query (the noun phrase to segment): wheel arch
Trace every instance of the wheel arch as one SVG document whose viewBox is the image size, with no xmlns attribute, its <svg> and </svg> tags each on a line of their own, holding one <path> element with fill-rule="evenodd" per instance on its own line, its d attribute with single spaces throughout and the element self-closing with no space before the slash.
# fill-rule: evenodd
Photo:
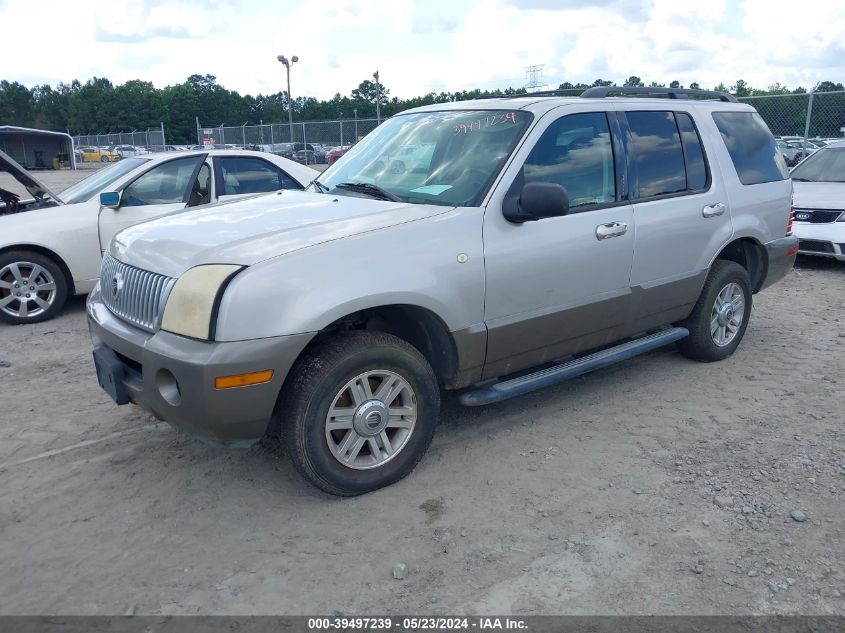
<svg viewBox="0 0 845 633">
<path fill-rule="evenodd" d="M 768 265 L 766 250 L 760 242 L 752 237 L 740 237 L 734 239 L 723 247 L 713 260 L 725 260 L 732 261 L 742 266 L 748 272 L 751 283 L 752 290 L 755 294 L 762 286 L 766 277 Z"/>
<path fill-rule="evenodd" d="M 68 298 L 76 294 L 74 281 L 69 268 L 61 256 L 54 251 L 41 245 L 28 243 L 8 245 L 0 247 L 0 256 L 11 251 L 31 251 L 51 259 L 59 266 L 65 278 L 68 288 Z"/>
<path fill-rule="evenodd" d="M 358 310 L 336 319 L 321 329 L 300 354 L 302 356 L 315 346 L 338 333 L 353 330 L 368 330 L 385 332 L 401 338 L 418 350 L 428 361 L 441 385 L 450 385 L 457 375 L 459 364 L 458 350 L 454 338 L 443 320 L 428 308 L 410 304 L 388 304 Z"/>
</svg>

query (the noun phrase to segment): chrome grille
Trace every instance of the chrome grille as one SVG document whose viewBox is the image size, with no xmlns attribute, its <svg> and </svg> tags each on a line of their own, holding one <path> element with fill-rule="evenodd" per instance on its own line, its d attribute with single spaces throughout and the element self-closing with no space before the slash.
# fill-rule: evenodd
<svg viewBox="0 0 845 633">
<path fill-rule="evenodd" d="M 100 285 L 102 299 L 109 310 L 122 319 L 142 329 L 153 332 L 158 329 L 164 304 L 175 280 L 169 277 L 130 266 L 105 254 L 101 268 Z"/>
</svg>

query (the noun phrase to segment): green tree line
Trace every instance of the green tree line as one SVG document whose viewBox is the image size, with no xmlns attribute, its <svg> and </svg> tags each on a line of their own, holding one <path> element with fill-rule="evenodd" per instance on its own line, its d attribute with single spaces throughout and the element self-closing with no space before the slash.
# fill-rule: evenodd
<svg viewBox="0 0 845 633">
<path fill-rule="evenodd" d="M 218 84 L 215 76 L 194 74 L 183 83 L 157 88 L 148 81 L 131 80 L 117 86 L 106 78 L 93 77 L 84 83 L 76 80 L 53 87 L 47 84 L 28 87 L 16 81 L 0 80 L 0 124 L 68 131 L 75 135 L 153 129 L 164 123 L 170 143 L 190 143 L 196 140 L 196 116 L 204 126 L 234 125 L 282 122 L 287 120 L 288 95 L 285 91 L 267 95 L 242 95 Z M 366 79 L 346 97 L 338 93 L 328 101 L 306 96 L 295 98 L 290 106 L 297 121 L 314 121 L 352 118 L 355 111 L 359 118 L 375 117 L 377 100 L 383 117 L 417 106 L 485 97 L 524 94 L 527 90 L 520 88 L 431 93 L 407 99 L 391 98 L 389 89 Z M 741 79 L 729 87 L 721 84 L 714 89 L 734 92 L 739 98 L 772 95 L 792 95 L 793 99 L 759 99 L 752 101 L 776 134 L 790 134 L 802 131 L 807 104 L 805 87 L 790 89 L 778 83 L 763 89 L 753 88 Z M 840 136 L 839 127 L 845 126 L 845 95 L 830 95 L 829 99 L 814 105 L 812 135 Z M 613 80 L 597 79 L 591 84 L 563 82 L 559 86 L 559 90 L 571 90 L 573 94 L 592 86 L 615 85 Z M 817 92 L 843 91 L 843 84 L 825 81 L 816 88 Z M 644 80 L 632 75 L 621 84 L 629 86 L 645 86 Z M 671 81 L 669 87 L 684 88 L 678 81 Z M 651 82 L 648 86 L 660 87 L 666 84 Z M 817 118 L 815 107 L 824 109 Z M 693 81 L 688 88 L 702 87 Z"/>
</svg>

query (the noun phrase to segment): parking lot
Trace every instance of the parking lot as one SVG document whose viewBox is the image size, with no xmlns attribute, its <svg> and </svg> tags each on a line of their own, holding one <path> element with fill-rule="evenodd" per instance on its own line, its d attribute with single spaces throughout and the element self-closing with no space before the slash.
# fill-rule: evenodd
<svg viewBox="0 0 845 633">
<path fill-rule="evenodd" d="M 0 379 L 4 387 L 0 444 L 0 614 L 193 614 L 404 613 L 845 614 L 845 430 L 842 419 L 845 385 L 845 264 L 803 258 L 786 279 L 756 296 L 749 330 L 736 354 L 719 364 L 694 364 L 669 347 L 522 398 L 479 409 L 462 409 L 453 395 L 444 397 L 443 419 L 431 449 L 411 476 L 391 487 L 353 500 L 328 497 L 305 484 L 285 460 L 262 446 L 229 452 L 205 446 L 130 405 L 117 408 L 96 384 L 82 298 L 73 299 L 61 318 L 32 326 L 0 326 Z M 407 577 L 397 581 L 390 571 L 398 562 L 408 565 Z M 72 172 L 38 174 L 48 185 Z"/>
</svg>

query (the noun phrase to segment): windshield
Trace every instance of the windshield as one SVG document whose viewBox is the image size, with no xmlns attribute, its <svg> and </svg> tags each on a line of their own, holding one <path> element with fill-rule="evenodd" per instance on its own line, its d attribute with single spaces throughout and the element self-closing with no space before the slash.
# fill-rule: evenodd
<svg viewBox="0 0 845 633">
<path fill-rule="evenodd" d="M 383 199 L 452 206 L 476 206 L 533 118 L 529 112 L 510 110 L 479 110 L 432 112 L 395 116 L 378 127 L 319 178 L 320 190 L 339 195 L 365 196 Z"/>
<path fill-rule="evenodd" d="M 81 181 L 62 191 L 59 195 L 66 204 L 71 204 L 85 202 L 89 200 L 95 195 L 107 188 L 112 183 L 148 160 L 143 158 L 125 158 L 107 167 L 99 170 Z"/>
<path fill-rule="evenodd" d="M 845 147 L 841 148 L 824 148 L 819 150 L 811 155 L 791 172 L 791 179 L 799 181 L 822 182 L 845 182 Z"/>
</svg>

